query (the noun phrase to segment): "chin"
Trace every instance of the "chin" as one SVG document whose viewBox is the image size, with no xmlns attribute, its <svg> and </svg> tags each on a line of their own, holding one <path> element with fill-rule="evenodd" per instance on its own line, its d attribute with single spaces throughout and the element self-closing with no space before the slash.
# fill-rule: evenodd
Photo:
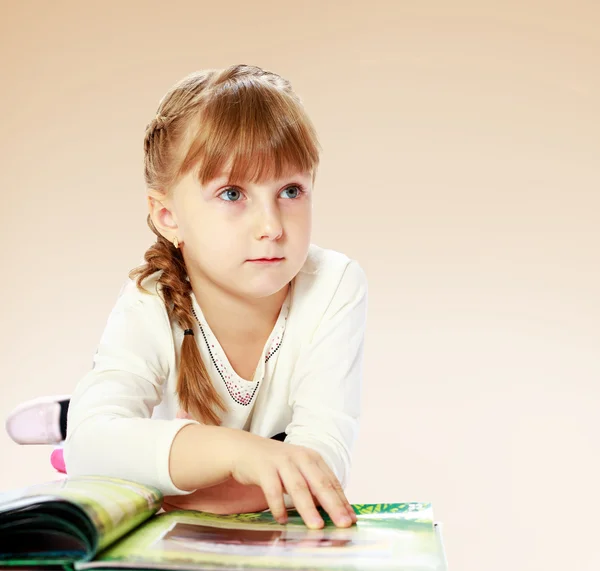
<svg viewBox="0 0 600 571">
<path fill-rule="evenodd" d="M 249 297 L 256 299 L 260 299 L 267 298 L 276 294 L 289 282 L 285 282 L 281 283 L 279 282 L 276 284 L 256 284 L 252 286 L 248 287 L 244 293 Z"/>
<path fill-rule="evenodd" d="M 286 271 L 286 276 L 279 275 L 265 276 L 252 280 L 246 282 L 243 293 L 249 297 L 257 299 L 270 297 L 281 291 L 291 280 L 294 276 L 288 276 Z"/>
</svg>

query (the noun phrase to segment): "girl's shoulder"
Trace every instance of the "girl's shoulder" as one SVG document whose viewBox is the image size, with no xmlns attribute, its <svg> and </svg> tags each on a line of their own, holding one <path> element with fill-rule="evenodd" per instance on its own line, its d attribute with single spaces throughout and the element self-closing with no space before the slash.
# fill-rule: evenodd
<svg viewBox="0 0 600 571">
<path fill-rule="evenodd" d="M 124 302 L 132 302 L 138 300 L 144 299 L 148 296 L 152 296 L 153 298 L 160 299 L 160 289 L 159 278 L 162 273 L 161 269 L 142 280 L 140 285 L 142 286 L 143 290 L 139 287 L 136 280 L 129 278 L 123 283 L 118 295 L 118 299 Z"/>
<path fill-rule="evenodd" d="M 123 311 L 134 312 L 143 317 L 145 321 L 156 322 L 167 324 L 169 319 L 165 322 L 167 315 L 166 307 L 163 299 L 160 293 L 160 285 L 158 279 L 163 271 L 158 271 L 141 281 L 141 289 L 138 285 L 136 280 L 129 278 L 123 283 L 117 297 L 113 312 L 119 312 Z"/>
<path fill-rule="evenodd" d="M 310 306 L 311 310 L 321 307 L 326 308 L 333 300 L 342 304 L 352 299 L 365 298 L 367 293 L 367 280 L 365 272 L 357 261 L 340 252 L 311 244 L 307 259 L 294 281 L 293 297 L 294 305 L 299 306 Z"/>
</svg>

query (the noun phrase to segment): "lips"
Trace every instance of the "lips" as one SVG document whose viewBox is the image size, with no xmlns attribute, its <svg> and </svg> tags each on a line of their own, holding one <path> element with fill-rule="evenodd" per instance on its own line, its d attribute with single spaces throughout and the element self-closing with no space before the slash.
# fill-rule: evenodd
<svg viewBox="0 0 600 571">
<path fill-rule="evenodd" d="M 284 260 L 284 258 L 282 257 L 267 257 L 263 258 L 261 258 L 251 259 L 247 261 L 254 262 L 276 262 Z"/>
</svg>

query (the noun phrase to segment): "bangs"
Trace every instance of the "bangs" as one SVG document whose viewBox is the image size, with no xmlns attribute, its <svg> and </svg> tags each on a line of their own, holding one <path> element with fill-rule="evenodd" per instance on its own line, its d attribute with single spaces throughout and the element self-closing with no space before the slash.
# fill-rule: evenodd
<svg viewBox="0 0 600 571">
<path fill-rule="evenodd" d="M 258 182 L 270 179 L 279 179 L 291 171 L 312 172 L 313 178 L 319 162 L 319 145 L 315 130 L 298 99 L 272 85 L 246 77 L 243 82 L 227 83 L 220 85 L 209 95 L 192 126 L 190 147 L 181 165 L 179 175 L 185 175 L 191 168 L 197 168 L 197 178 L 202 185 L 225 173 L 229 175 L 228 185 L 246 181 Z"/>
</svg>

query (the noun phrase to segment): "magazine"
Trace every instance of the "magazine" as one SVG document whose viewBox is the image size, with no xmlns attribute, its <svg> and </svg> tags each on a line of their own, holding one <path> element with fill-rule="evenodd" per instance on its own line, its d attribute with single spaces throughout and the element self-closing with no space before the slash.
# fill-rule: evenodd
<svg viewBox="0 0 600 571">
<path fill-rule="evenodd" d="M 72 477 L 0 495 L 0 568 L 57 568 L 79 570 L 93 569 L 232 570 L 371 570 L 441 571 L 445 569 L 445 559 L 435 532 L 431 505 L 427 503 L 371 504 L 353 504 L 358 520 L 351 528 L 336 528 L 324 510 L 318 508 L 326 526 L 319 530 L 308 529 L 295 509 L 288 510 L 288 523 L 283 525 L 276 522 L 269 511 L 225 516 L 190 510 L 161 512 L 162 496 L 159 490 L 137 483 L 118 479 L 94 477 Z"/>
</svg>

